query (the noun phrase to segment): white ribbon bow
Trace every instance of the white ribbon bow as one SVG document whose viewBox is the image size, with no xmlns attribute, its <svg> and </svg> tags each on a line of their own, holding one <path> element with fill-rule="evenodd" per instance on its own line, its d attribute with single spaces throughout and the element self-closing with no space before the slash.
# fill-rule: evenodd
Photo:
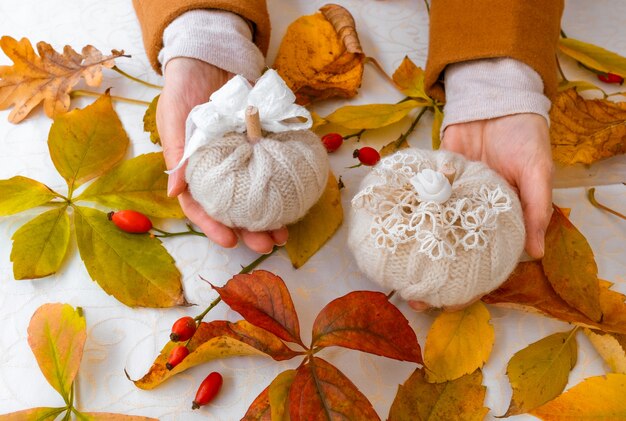
<svg viewBox="0 0 626 421">
<path fill-rule="evenodd" d="M 264 73 L 262 77 L 258 79 L 254 87 L 243 77 L 239 75 L 235 76 L 221 88 L 213 93 L 208 102 L 197 106 L 192 109 L 186 121 L 186 143 L 182 159 L 175 168 L 166 172 L 169 174 L 179 169 L 190 156 L 200 148 L 210 143 L 213 139 L 222 137 L 226 133 L 234 131 L 241 133 L 246 132 L 245 113 L 247 106 L 254 106 L 258 108 L 262 128 L 267 131 L 274 132 L 309 129 L 312 125 L 312 119 L 310 113 L 302 106 L 295 104 L 296 97 L 276 71 L 271 69 Z M 297 117 L 303 117 L 307 121 L 285 121 Z"/>
</svg>

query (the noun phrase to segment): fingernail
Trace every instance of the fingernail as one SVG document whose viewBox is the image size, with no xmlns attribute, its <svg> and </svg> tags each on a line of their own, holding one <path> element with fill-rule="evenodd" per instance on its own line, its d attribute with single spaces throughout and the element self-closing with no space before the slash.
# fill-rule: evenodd
<svg viewBox="0 0 626 421">
<path fill-rule="evenodd" d="M 541 229 L 537 232 L 538 251 L 539 250 L 541 257 L 544 255 L 545 243 L 545 231 Z"/>
<path fill-rule="evenodd" d="M 279 244 L 277 242 L 276 246 L 278 247 L 282 247 L 286 245 L 288 241 L 287 240 Z"/>
<path fill-rule="evenodd" d="M 174 173 L 169 175 L 168 179 L 167 194 L 169 197 L 173 197 L 176 195 L 173 192 L 176 185 L 177 177 L 178 173 Z"/>
</svg>

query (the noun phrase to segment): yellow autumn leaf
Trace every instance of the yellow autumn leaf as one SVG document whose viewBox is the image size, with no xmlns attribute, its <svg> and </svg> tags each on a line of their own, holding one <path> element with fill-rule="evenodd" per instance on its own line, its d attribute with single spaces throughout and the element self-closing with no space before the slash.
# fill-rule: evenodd
<svg viewBox="0 0 626 421">
<path fill-rule="evenodd" d="M 487 361 L 494 343 L 494 330 L 490 322 L 490 313 L 484 305 L 479 301 L 462 310 L 454 312 L 442 312 L 434 321 L 427 335 L 424 356 L 424 363 L 426 370 L 426 377 L 428 381 L 438 383 L 457 379 L 462 376 L 473 372 Z"/>
<path fill-rule="evenodd" d="M 487 389 L 482 384 L 482 373 L 480 369 L 454 380 L 443 383 L 428 383 L 425 378 L 424 369 L 416 369 L 406 382 L 398 387 L 398 391 L 390 409 L 388 421 L 409 421 L 452 420 L 479 421 L 483 420 L 489 409 L 483 406 Z"/>
<path fill-rule="evenodd" d="M 529 413 L 545 421 L 599 420 L 608 421 L 621 421 L 626 420 L 626 374 L 608 374 L 604 376 L 598 376 L 587 378 L 555 399 Z"/>
<path fill-rule="evenodd" d="M 558 88 L 558 92 L 566 91 L 573 88 L 580 92 L 591 90 L 596 90 L 603 91 L 599 87 L 587 81 L 566 81 L 564 80 L 559 83 Z"/>
<path fill-rule="evenodd" d="M 361 83 L 365 56 L 362 51 L 356 35 L 354 20 L 347 10 L 337 5 L 327 5 L 322 8 L 320 13 L 300 17 L 289 26 L 282 40 L 273 66 L 296 95 L 298 104 L 306 104 L 314 100 L 335 97 L 354 97 Z"/>
<path fill-rule="evenodd" d="M 507 366 L 507 372 L 513 391 L 510 405 L 504 417 L 525 413 L 544 404 L 559 395 L 564 389 L 567 384 L 569 375 L 577 360 L 577 345 L 574 330 L 567 332 L 556 333 L 531 344 L 514 354 Z"/>
<path fill-rule="evenodd" d="M 375 129 L 384 127 L 402 120 L 408 113 L 417 107 L 425 105 L 424 103 L 413 100 L 409 100 L 394 104 L 371 104 L 352 106 L 350 105 L 339 108 L 329 115 L 323 118 L 328 122 L 335 124 L 351 129 Z"/>
<path fill-rule="evenodd" d="M 10 258 L 13 263 L 13 272 L 15 280 L 41 278 L 57 272 L 60 267 L 68 249 L 70 237 L 70 222 L 66 205 L 62 207 L 48 211 L 36 217 L 18 229 L 12 237 L 13 245 Z"/>
<path fill-rule="evenodd" d="M 604 360 L 611 370 L 616 373 L 626 374 L 626 335 L 617 333 L 610 333 L 589 329 L 583 330 L 596 350 Z"/>
<path fill-rule="evenodd" d="M 438 106 L 435 105 L 433 109 L 433 113 L 432 138 L 432 149 L 437 151 L 440 147 L 441 143 L 441 136 L 440 134 L 444 116 L 442 109 Z"/>
<path fill-rule="evenodd" d="M 318 201 L 309 211 L 304 218 L 292 225 L 288 226 L 289 238 L 285 246 L 290 259 L 294 267 L 298 268 L 305 264 L 334 234 L 343 222 L 343 211 L 341 200 L 340 192 L 335 175 L 331 172 L 329 175 L 326 189 Z"/>
<path fill-rule="evenodd" d="M 39 182 L 23 176 L 16 176 L 5 180 L 0 180 L 0 216 L 5 216 L 14 214 L 45 204 L 58 196 L 49 188 L 45 185 Z"/>
<path fill-rule="evenodd" d="M 270 407 L 271 409 L 271 421 L 289 421 L 289 415 L 288 400 L 290 388 L 296 376 L 296 370 L 286 370 L 278 375 L 271 383 L 268 390 Z"/>
<path fill-rule="evenodd" d="M 69 397 L 73 382 L 79 368 L 83 353 L 83 348 L 87 337 L 85 320 L 80 309 L 74 309 L 71 305 L 55 303 L 56 304 L 45 304 L 38 308 L 32 317 L 28 327 L 28 342 L 42 373 L 53 388 L 62 395 L 65 401 L 69 404 Z"/>
<path fill-rule="evenodd" d="M 39 407 L 37 408 L 31 408 L 7 414 L 0 415 L 0 421 L 54 421 L 62 412 L 66 411 L 66 408 Z"/>
<path fill-rule="evenodd" d="M 626 152 L 626 103 L 617 103 L 606 100 L 586 100 L 577 94 L 575 88 L 559 93 L 553 102 L 550 114 L 551 125 L 550 130 L 553 160 L 566 166 L 578 163 L 590 164 L 599 160 Z"/>
<path fill-rule="evenodd" d="M 120 414 L 111 413 L 91 412 L 85 413 L 80 413 L 75 416 L 78 421 L 158 421 L 158 419 L 149 417 L 139 416 L 135 416 Z"/>
<path fill-rule="evenodd" d="M 50 129 L 48 143 L 51 158 L 57 170 L 66 181 L 71 192 L 85 182 L 105 173 L 124 158 L 130 141 L 117 114 L 113 108 L 110 95 L 104 94 L 92 104 L 84 108 L 71 111 L 56 118 Z"/>
<path fill-rule="evenodd" d="M 620 55 L 598 46 L 571 38 L 560 38 L 558 45 L 560 51 L 578 61 L 586 66 L 604 73 L 614 73 L 626 78 L 626 58 Z"/>
<path fill-rule="evenodd" d="M 4 35 L 0 40 L 0 46 L 6 55 L 14 62 L 13 66 L 0 66 L 0 111 L 15 105 L 8 118 L 11 123 L 19 123 L 43 100 L 46 115 L 52 118 L 66 112 L 70 105 L 70 92 L 73 86 L 77 84 L 82 77 L 89 86 L 99 86 L 102 80 L 102 68 L 113 68 L 115 58 L 122 56 L 124 51 L 112 51 L 111 56 L 103 56 L 101 52 L 91 45 L 84 46 L 80 55 L 69 46 L 65 46 L 63 53 L 56 52 L 49 44 L 42 42 L 37 43 L 37 56 L 28 38 L 23 38 L 19 41 Z"/>
<path fill-rule="evenodd" d="M 160 94 L 152 100 L 145 113 L 143 119 L 143 124 L 144 132 L 150 133 L 150 139 L 152 143 L 161 145 L 161 141 L 160 136 L 158 132 L 156 121 L 156 113 L 158 102 Z"/>
<path fill-rule="evenodd" d="M 424 84 L 424 70 L 417 66 L 406 56 L 405 56 L 401 64 L 393 73 L 392 78 L 395 83 L 403 94 L 409 97 L 422 99 L 431 102 L 432 101 L 425 91 Z"/>
</svg>

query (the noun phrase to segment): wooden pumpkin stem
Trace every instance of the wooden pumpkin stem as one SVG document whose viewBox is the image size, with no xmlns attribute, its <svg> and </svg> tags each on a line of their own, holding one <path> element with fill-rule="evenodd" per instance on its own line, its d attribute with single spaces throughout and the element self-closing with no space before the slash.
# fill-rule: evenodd
<svg viewBox="0 0 626 421">
<path fill-rule="evenodd" d="M 245 117 L 247 131 L 247 135 L 248 141 L 252 144 L 257 143 L 262 137 L 262 131 L 259 113 L 257 108 L 253 106 L 249 106 L 246 110 Z"/>
<path fill-rule="evenodd" d="M 455 166 L 451 163 L 445 163 L 443 167 L 441 172 L 443 173 L 448 180 L 450 184 L 451 185 L 452 185 L 456 176 L 456 170 Z"/>
</svg>

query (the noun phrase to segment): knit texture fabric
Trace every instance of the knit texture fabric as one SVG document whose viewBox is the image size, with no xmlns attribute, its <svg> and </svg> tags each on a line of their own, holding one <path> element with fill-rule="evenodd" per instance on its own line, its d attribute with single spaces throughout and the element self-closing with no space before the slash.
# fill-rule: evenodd
<svg viewBox="0 0 626 421">
<path fill-rule="evenodd" d="M 412 148 L 398 152 L 383 159 L 362 182 L 360 192 L 353 198 L 348 243 L 362 272 L 387 289 L 396 290 L 404 299 L 424 301 L 435 307 L 462 305 L 495 289 L 503 283 L 515 267 L 523 251 L 525 236 L 523 214 L 518 197 L 505 180 L 481 162 L 468 161 L 460 155 L 445 151 L 427 151 Z M 457 169 L 451 192 L 444 195 L 442 204 L 435 200 L 424 199 L 424 191 L 446 187 L 423 170 L 444 171 L 449 165 Z M 419 183 L 425 180 L 433 182 L 424 187 Z M 435 197 L 442 197 L 434 191 L 428 191 Z"/>
<path fill-rule="evenodd" d="M 189 158 L 186 174 L 189 190 L 196 201 L 203 206 L 208 215 L 230 227 L 246 228 L 250 231 L 264 231 L 276 229 L 297 221 L 315 204 L 325 189 L 329 172 L 329 165 L 327 153 L 318 137 L 309 130 L 270 133 L 254 144 L 250 143 L 245 134 L 231 132 L 201 148 Z"/>
</svg>

